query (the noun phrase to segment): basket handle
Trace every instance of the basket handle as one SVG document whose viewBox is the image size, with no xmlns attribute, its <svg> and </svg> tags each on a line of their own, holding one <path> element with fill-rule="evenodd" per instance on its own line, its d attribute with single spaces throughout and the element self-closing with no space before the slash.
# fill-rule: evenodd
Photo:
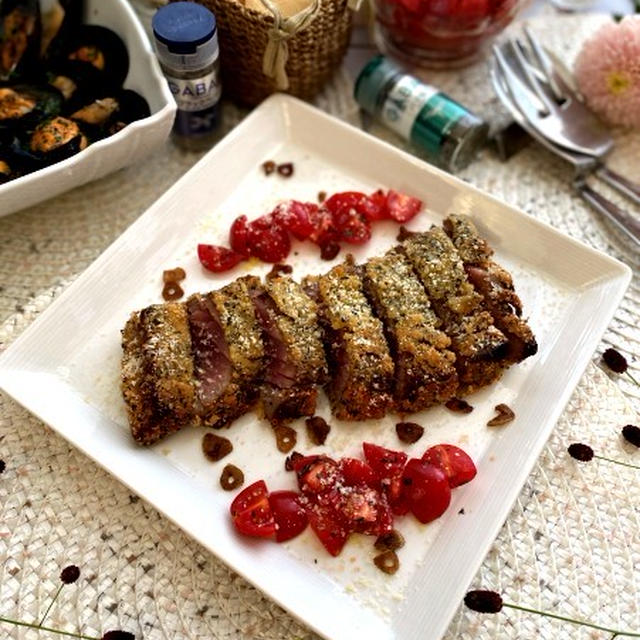
<svg viewBox="0 0 640 640">
<path fill-rule="evenodd" d="M 263 73 L 268 77 L 275 79 L 277 90 L 286 90 L 289 86 L 289 80 L 285 69 L 289 54 L 288 45 L 288 40 L 298 32 L 310 25 L 316 17 L 320 9 L 320 0 L 313 0 L 309 6 L 289 18 L 284 18 L 275 4 L 270 0 L 261 0 L 262 4 L 270 11 L 274 19 L 274 24 L 268 31 L 268 42 L 263 57 Z"/>
</svg>

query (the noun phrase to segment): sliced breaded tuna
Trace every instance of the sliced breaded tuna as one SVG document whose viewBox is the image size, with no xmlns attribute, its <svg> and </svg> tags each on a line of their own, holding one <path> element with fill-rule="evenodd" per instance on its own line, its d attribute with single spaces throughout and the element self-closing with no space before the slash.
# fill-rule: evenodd
<svg viewBox="0 0 640 640">
<path fill-rule="evenodd" d="M 454 366 L 455 356 L 448 348 L 452 341 L 438 327 L 442 324 L 431 307 L 427 294 L 414 272 L 408 259 L 399 248 L 393 248 L 382 257 L 369 259 L 362 267 L 365 291 L 378 317 L 383 321 L 385 332 L 395 364 L 394 387 L 395 409 L 400 412 L 414 412 L 445 402 L 455 395 L 458 385 L 457 373 Z"/>
<path fill-rule="evenodd" d="M 187 302 L 197 385 L 197 410 L 204 425 L 217 428 L 225 426 L 251 408 L 259 397 L 259 381 L 263 363 L 264 350 L 261 330 L 250 295 L 250 289 L 258 285 L 260 281 L 251 275 L 238 279 L 219 290 L 203 295 L 194 295 Z"/>
<path fill-rule="evenodd" d="M 451 348 L 455 354 L 459 381 L 458 396 L 470 393 L 495 381 L 500 377 L 507 363 L 504 358 L 508 348 L 508 341 L 504 334 L 494 325 L 492 315 L 485 309 L 483 297 L 477 293 L 469 282 L 461 259 L 453 244 L 443 230 L 433 226 L 429 231 L 413 235 L 401 244 L 426 290 L 434 310 L 442 322 L 442 330 L 451 338 Z"/>
<path fill-rule="evenodd" d="M 261 400 L 264 416 L 273 424 L 282 424 L 303 416 L 311 416 L 315 413 L 317 394 L 317 385 L 326 382 L 327 367 L 322 340 L 322 335 L 318 322 L 316 303 L 306 294 L 301 286 L 289 277 L 277 276 L 267 278 L 262 286 L 254 288 L 251 293 L 262 326 L 265 349 L 265 365 L 261 390 Z"/>
<path fill-rule="evenodd" d="M 184 426 L 199 422 L 194 409 L 195 387 L 191 354 L 191 343 L 185 306 L 179 303 L 168 303 L 148 307 L 130 317 L 122 333 L 123 356 L 122 361 L 122 388 L 133 437 L 138 443 L 148 445 Z"/>
<path fill-rule="evenodd" d="M 201 416 L 207 416 L 210 422 L 216 414 L 226 415 L 227 410 L 224 406 L 234 394 L 227 394 L 232 375 L 232 367 L 229 348 L 216 308 L 208 295 L 195 294 L 186 301 L 192 344 L 192 351 L 196 384 L 196 411 Z"/>
<path fill-rule="evenodd" d="M 375 316 L 364 294 L 362 282 L 353 264 L 348 261 L 335 267 L 325 275 L 306 279 L 305 289 L 317 292 L 318 307 L 325 337 L 331 379 L 326 386 L 333 413 L 337 418 L 345 420 L 360 420 L 382 417 L 392 406 L 393 377 L 394 367 L 383 332 L 382 323 Z"/>
<path fill-rule="evenodd" d="M 512 363 L 517 363 L 537 353 L 537 343 L 531 328 L 522 317 L 522 306 L 520 298 L 516 294 L 511 274 L 492 259 L 494 252 L 485 240 L 479 236 L 475 226 L 469 217 L 455 214 L 447 217 L 443 223 L 443 228 L 451 239 L 461 257 L 470 282 L 483 297 L 496 325 L 509 338 L 509 348 L 506 358 Z"/>
</svg>

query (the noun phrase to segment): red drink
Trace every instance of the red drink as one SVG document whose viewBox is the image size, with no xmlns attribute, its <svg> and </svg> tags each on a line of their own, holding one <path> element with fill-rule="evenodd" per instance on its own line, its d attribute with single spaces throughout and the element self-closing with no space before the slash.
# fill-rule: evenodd
<svg viewBox="0 0 640 640">
<path fill-rule="evenodd" d="M 510 22 L 522 4 L 524 0 L 376 0 L 378 30 L 389 52 L 423 66 L 440 67 L 462 66 L 475 60 L 482 51 L 483 45 Z"/>
</svg>

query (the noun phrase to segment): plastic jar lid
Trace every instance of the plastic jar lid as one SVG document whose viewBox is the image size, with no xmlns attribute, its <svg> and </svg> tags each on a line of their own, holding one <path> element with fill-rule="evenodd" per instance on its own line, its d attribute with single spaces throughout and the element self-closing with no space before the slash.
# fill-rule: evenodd
<svg viewBox="0 0 640 640">
<path fill-rule="evenodd" d="M 204 6 L 193 2 L 175 2 L 160 8 L 153 17 L 152 25 L 159 57 L 168 64 L 175 63 L 185 66 L 196 67 L 201 65 L 217 55 L 218 49 L 216 27 L 216 20 L 214 14 Z"/>
</svg>

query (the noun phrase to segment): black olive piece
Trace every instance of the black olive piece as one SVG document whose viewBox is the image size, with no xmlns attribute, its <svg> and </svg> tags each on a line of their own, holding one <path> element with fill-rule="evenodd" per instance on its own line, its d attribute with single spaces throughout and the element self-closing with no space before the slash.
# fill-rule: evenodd
<svg viewBox="0 0 640 640">
<path fill-rule="evenodd" d="M 295 447 L 297 440 L 297 435 L 294 429 L 285 425 L 278 425 L 273 428 L 276 438 L 276 444 L 279 451 L 283 453 L 287 453 Z"/>
<path fill-rule="evenodd" d="M 396 573 L 399 568 L 399 560 L 397 554 L 392 550 L 386 550 L 374 557 L 374 563 L 381 571 L 390 575 Z"/>
<path fill-rule="evenodd" d="M 502 403 L 495 406 L 496 414 L 494 417 L 487 422 L 487 426 L 500 426 L 509 423 L 515 419 L 515 414 L 511 408 L 507 404 Z"/>
<path fill-rule="evenodd" d="M 451 411 L 458 413 L 463 413 L 465 414 L 473 412 L 473 406 L 469 404 L 466 400 L 453 397 L 445 403 L 445 407 Z"/>
<path fill-rule="evenodd" d="M 289 177 L 293 175 L 294 171 L 294 165 L 290 161 L 286 163 L 282 163 L 277 165 L 276 169 L 278 174 L 284 177 Z"/>
<path fill-rule="evenodd" d="M 396 432 L 399 439 L 403 442 L 412 444 L 418 441 L 424 433 L 424 429 L 420 424 L 409 422 L 401 422 L 396 424 Z"/>
<path fill-rule="evenodd" d="M 229 491 L 236 489 L 244 483 L 244 472 L 236 466 L 232 464 L 227 464 L 223 469 L 220 479 L 220 484 L 223 489 Z"/>
<path fill-rule="evenodd" d="M 307 418 L 305 422 L 309 438 L 314 445 L 323 445 L 325 442 L 331 428 L 329 424 L 320 416 L 312 416 L 314 417 Z"/>
<path fill-rule="evenodd" d="M 204 454 L 207 459 L 213 462 L 217 462 L 232 452 L 233 446 L 230 440 L 224 437 L 212 433 L 208 433 L 204 435 L 202 442 L 202 449 Z"/>
<path fill-rule="evenodd" d="M 184 295 L 184 291 L 178 282 L 165 282 L 162 292 L 162 296 L 165 301 L 171 301 L 180 299 Z"/>
</svg>

